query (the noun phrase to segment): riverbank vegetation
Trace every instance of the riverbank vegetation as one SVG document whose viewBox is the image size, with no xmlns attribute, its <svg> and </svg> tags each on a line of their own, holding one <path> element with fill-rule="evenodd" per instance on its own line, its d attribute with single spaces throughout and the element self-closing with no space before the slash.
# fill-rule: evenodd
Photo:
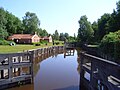
<svg viewBox="0 0 120 90">
<path fill-rule="evenodd" d="M 106 13 L 101 16 L 101 18 L 100 18 L 96 21 L 95 21 L 92 23 L 87 20 L 87 16 L 85 15 L 81 16 L 79 22 L 78 20 L 79 26 L 77 40 L 79 42 L 85 44 L 97 44 L 99 49 L 100 50 L 104 53 L 110 56 L 114 57 L 114 59 L 119 59 L 120 57 L 120 48 L 119 50 L 120 46 L 120 0 L 116 3 L 117 8 L 113 10 L 113 13 L 112 14 Z"/>
</svg>

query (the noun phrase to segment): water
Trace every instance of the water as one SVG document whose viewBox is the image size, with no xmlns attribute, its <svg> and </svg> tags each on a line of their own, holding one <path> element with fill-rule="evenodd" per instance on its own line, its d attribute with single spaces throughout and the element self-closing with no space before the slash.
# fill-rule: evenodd
<svg viewBox="0 0 120 90">
<path fill-rule="evenodd" d="M 63 53 L 61 54 L 57 54 L 56 51 L 54 56 L 53 54 L 50 58 L 48 55 L 44 56 L 49 58 L 47 58 L 42 60 L 42 57 L 37 60 L 36 61 L 34 67 L 35 71 L 34 69 L 34 84 L 26 85 L 18 87 L 16 87 L 8 90 L 79 90 L 79 79 L 80 81 L 79 76 L 80 76 L 79 73 L 78 68 L 77 55 L 77 51 L 75 51 L 73 56 L 72 54 L 72 56 L 69 54 L 65 57 Z"/>
</svg>

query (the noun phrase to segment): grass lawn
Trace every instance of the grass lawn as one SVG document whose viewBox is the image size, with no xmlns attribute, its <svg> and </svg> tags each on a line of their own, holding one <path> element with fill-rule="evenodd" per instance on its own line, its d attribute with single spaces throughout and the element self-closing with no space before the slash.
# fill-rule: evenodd
<svg viewBox="0 0 120 90">
<path fill-rule="evenodd" d="M 9 53 L 22 52 L 25 50 L 29 50 L 34 49 L 45 47 L 52 46 L 52 43 L 48 43 L 48 45 L 35 46 L 33 45 L 18 45 L 14 46 L 4 45 L 0 45 L 0 54 L 5 53 Z M 61 44 L 60 43 L 60 45 L 61 45 Z"/>
</svg>

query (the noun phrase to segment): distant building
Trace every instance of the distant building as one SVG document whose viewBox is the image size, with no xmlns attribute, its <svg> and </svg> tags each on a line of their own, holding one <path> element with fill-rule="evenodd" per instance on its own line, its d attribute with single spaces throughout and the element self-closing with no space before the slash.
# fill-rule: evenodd
<svg viewBox="0 0 120 90">
<path fill-rule="evenodd" d="M 13 35 L 8 37 L 8 40 L 12 40 L 16 43 L 20 43 L 18 44 L 22 43 L 20 44 L 26 44 L 24 43 L 28 44 L 36 42 L 40 42 L 38 41 L 40 40 L 38 35 L 37 34 L 31 35 L 33 34 L 13 34 Z"/>
<path fill-rule="evenodd" d="M 52 37 L 50 36 L 39 37 L 36 33 L 34 35 L 30 34 L 13 34 L 13 35 L 8 37 L 8 40 L 13 40 L 15 43 L 20 44 L 29 44 L 37 42 L 40 42 L 42 40 L 46 40 L 48 42 L 52 42 Z"/>
<path fill-rule="evenodd" d="M 45 40 L 50 43 L 51 41 L 52 43 L 52 36 L 46 36 L 42 37 L 42 40 Z"/>
</svg>

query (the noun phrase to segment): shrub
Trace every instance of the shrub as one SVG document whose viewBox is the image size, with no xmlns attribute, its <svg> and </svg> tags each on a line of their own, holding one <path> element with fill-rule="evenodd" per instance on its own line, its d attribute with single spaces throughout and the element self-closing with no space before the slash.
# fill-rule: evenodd
<svg viewBox="0 0 120 90">
<path fill-rule="evenodd" d="M 49 42 L 45 40 L 43 40 L 39 42 L 42 44 L 47 44 Z"/>
<path fill-rule="evenodd" d="M 57 42 L 54 44 L 58 45 L 61 43 Z"/>
<path fill-rule="evenodd" d="M 114 57 L 115 60 L 119 60 L 120 58 L 120 30 L 118 31 L 113 33 L 113 32 L 108 33 L 110 34 L 105 35 L 101 41 L 100 48 L 102 52 L 113 57 Z"/>
<path fill-rule="evenodd" d="M 17 44 L 13 41 L 9 41 L 2 39 L 0 39 L 0 45 L 8 45 L 13 46 L 11 45 L 15 45 Z"/>
<path fill-rule="evenodd" d="M 36 46 L 40 46 L 41 45 L 40 42 L 34 42 L 33 45 Z"/>
<path fill-rule="evenodd" d="M 9 41 L 3 40 L 5 39 L 0 39 L 0 45 L 9 45 Z"/>
</svg>

